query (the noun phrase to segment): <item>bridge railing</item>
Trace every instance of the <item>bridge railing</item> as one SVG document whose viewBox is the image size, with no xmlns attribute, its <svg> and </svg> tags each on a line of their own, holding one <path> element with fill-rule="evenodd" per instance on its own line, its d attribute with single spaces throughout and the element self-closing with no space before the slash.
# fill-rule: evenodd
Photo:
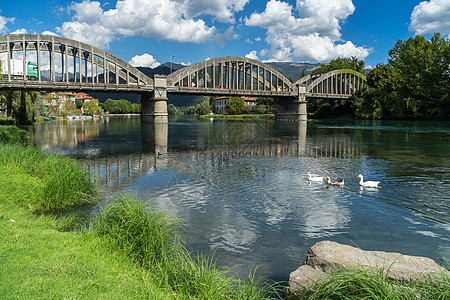
<svg viewBox="0 0 450 300">
<path fill-rule="evenodd" d="M 151 90 L 153 86 L 153 80 L 131 65 L 107 52 L 87 44 L 57 36 L 33 34 L 12 34 L 8 35 L 0 35 L 0 59 L 2 60 L 3 88 L 23 87 L 27 88 L 74 89 L 97 90 Z"/>
</svg>

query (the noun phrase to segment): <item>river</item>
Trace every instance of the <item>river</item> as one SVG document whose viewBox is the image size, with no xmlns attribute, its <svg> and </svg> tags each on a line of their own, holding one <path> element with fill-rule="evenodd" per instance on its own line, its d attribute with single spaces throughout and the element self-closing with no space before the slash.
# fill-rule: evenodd
<svg viewBox="0 0 450 300">
<path fill-rule="evenodd" d="M 214 255 L 222 266 L 230 267 L 244 279 L 252 266 L 259 266 L 257 273 L 269 279 L 285 281 L 291 272 L 303 263 L 309 247 L 321 240 L 330 240 L 359 247 L 364 250 L 392 251 L 410 255 L 425 256 L 442 263 L 443 257 L 450 258 L 450 122 L 362 121 L 341 121 L 317 120 L 301 123 L 266 120 L 241 122 L 233 121 L 198 121 L 192 118 L 171 119 L 167 125 L 141 124 L 139 118 L 123 118 L 93 120 L 52 121 L 34 125 L 29 129 L 32 133 L 29 143 L 45 150 L 61 153 L 80 159 L 95 176 L 106 203 L 120 193 L 137 194 L 154 209 L 167 212 L 182 219 L 186 226 L 188 249 Z M 308 181 L 306 173 L 345 180 L 344 187 L 330 186 Z M 380 180 L 381 189 L 359 188 L 357 174 L 363 174 L 365 180 Z M 90 207 L 90 213 L 94 215 L 98 207 Z"/>
</svg>

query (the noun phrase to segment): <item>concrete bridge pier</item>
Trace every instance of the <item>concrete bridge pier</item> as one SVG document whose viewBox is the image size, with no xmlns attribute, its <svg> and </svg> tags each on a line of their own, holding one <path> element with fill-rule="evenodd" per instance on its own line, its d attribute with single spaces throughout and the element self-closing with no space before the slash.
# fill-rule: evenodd
<svg viewBox="0 0 450 300">
<path fill-rule="evenodd" d="M 141 96 L 141 122 L 146 123 L 168 123 L 167 102 L 167 79 L 165 75 L 154 75 L 153 79 L 154 87 L 154 92 L 142 93 Z"/>
<path fill-rule="evenodd" d="M 280 99 L 277 101 L 275 117 L 277 121 L 307 121 L 307 110 L 306 91 L 306 87 L 299 87 L 299 92 L 298 96 L 294 97 Z"/>
</svg>

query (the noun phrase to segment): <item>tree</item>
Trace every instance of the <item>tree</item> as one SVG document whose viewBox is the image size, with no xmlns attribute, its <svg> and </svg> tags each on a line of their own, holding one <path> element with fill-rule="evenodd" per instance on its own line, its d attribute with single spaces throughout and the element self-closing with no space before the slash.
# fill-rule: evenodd
<svg viewBox="0 0 450 300">
<path fill-rule="evenodd" d="M 180 112 L 173 104 L 169 104 L 167 107 L 168 115 L 175 115 L 180 114 Z"/>
<path fill-rule="evenodd" d="M 97 115 L 102 115 L 102 110 L 98 105 L 98 100 L 96 99 L 92 99 L 88 101 L 85 101 L 82 108 L 84 113 L 90 115 L 90 116 Z"/>
<path fill-rule="evenodd" d="M 205 115 L 210 113 L 210 106 L 209 99 L 204 99 L 203 101 L 195 106 L 195 113 L 199 115 Z"/>
<path fill-rule="evenodd" d="M 399 85 L 398 89 L 399 97 L 406 107 L 408 118 L 419 119 L 444 119 L 448 117 L 450 113 L 450 88 L 450 40 L 442 37 L 436 32 L 428 42 L 424 36 L 419 35 L 412 37 L 405 41 L 398 40 L 394 47 L 389 52 L 389 64 L 392 65 L 398 74 Z"/>
<path fill-rule="evenodd" d="M 226 104 L 225 109 L 226 107 L 227 114 L 234 115 L 242 114 L 244 111 L 245 110 L 245 106 L 244 99 L 240 97 L 230 97 Z"/>
<path fill-rule="evenodd" d="M 366 119 L 384 119 L 405 118 L 405 110 L 400 101 L 398 101 L 398 95 L 397 91 L 398 87 L 398 75 L 395 69 L 390 65 L 379 64 L 367 74 L 367 87 L 364 89 L 355 93 L 354 100 L 355 114 L 357 118 Z"/>
<path fill-rule="evenodd" d="M 363 60 L 359 60 L 354 56 L 353 56 L 349 58 L 341 58 L 333 59 L 330 63 L 321 65 L 320 67 L 312 71 L 312 73 L 317 73 L 328 72 L 333 70 L 342 69 L 349 69 L 362 73 L 364 73 L 365 63 Z"/>
</svg>

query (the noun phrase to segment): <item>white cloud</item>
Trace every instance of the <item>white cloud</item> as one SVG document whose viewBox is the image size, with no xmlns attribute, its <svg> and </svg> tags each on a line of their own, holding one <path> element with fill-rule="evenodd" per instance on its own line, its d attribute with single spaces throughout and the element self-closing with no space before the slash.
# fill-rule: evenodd
<svg viewBox="0 0 450 300">
<path fill-rule="evenodd" d="M 186 12 L 189 17 L 195 17 L 207 14 L 216 17 L 218 21 L 225 23 L 235 23 L 234 13 L 244 10 L 244 6 L 251 0 L 229 0 L 225 1 L 221 0 L 188 0 L 183 2 L 186 7 Z"/>
<path fill-rule="evenodd" d="M 0 33 L 2 33 L 6 32 L 7 29 L 6 24 L 9 23 L 13 23 L 15 19 L 13 18 L 8 18 L 1 16 L 0 17 Z"/>
<path fill-rule="evenodd" d="M 159 66 L 161 64 L 160 63 L 156 61 L 156 59 L 151 55 L 146 53 L 142 55 L 137 55 L 133 57 L 129 63 L 133 66 L 136 67 L 146 67 L 155 68 Z"/>
<path fill-rule="evenodd" d="M 51 31 L 45 31 L 41 33 L 44 35 L 48 35 L 59 36 L 59 35 Z"/>
<path fill-rule="evenodd" d="M 22 29 L 18 29 L 13 32 L 10 33 L 12 34 L 27 34 L 27 30 L 23 28 Z"/>
<path fill-rule="evenodd" d="M 254 40 L 259 42 L 259 41 L 263 40 L 259 37 L 256 37 Z"/>
<path fill-rule="evenodd" d="M 84 22 L 64 22 L 61 28 L 57 28 L 57 31 L 61 33 L 65 37 L 79 41 L 88 43 L 99 48 L 108 47 L 109 43 L 113 41 L 115 37 L 111 30 L 105 27 L 98 23 L 94 24 L 88 24 Z"/>
<path fill-rule="evenodd" d="M 267 30 L 266 42 L 272 47 L 265 54 L 270 56 L 269 61 L 289 61 L 293 59 L 300 60 L 327 61 L 339 57 L 344 57 L 355 56 L 360 59 L 363 59 L 369 55 L 370 50 L 363 47 L 357 47 L 350 41 L 344 42 L 341 37 L 340 25 L 346 18 L 354 12 L 355 8 L 351 0 L 337 0 L 333 1 L 325 0 L 297 0 L 295 8 L 286 2 L 275 0 L 270 0 L 267 4 L 264 12 L 260 13 L 253 13 L 250 17 L 245 19 L 245 24 L 249 26 L 256 26 L 264 28 Z"/>
<path fill-rule="evenodd" d="M 439 32 L 444 35 L 450 35 L 450 0 L 431 0 L 421 2 L 415 7 L 411 15 L 411 23 L 408 29 L 418 34 L 422 34 Z"/>
<path fill-rule="evenodd" d="M 100 3 L 96 1 L 93 1 L 85 0 L 81 3 L 72 3 L 71 7 L 69 8 L 76 11 L 75 21 L 83 23 L 84 22 L 88 24 L 94 24 L 99 20 L 103 13 L 103 9 L 100 7 Z"/>
<path fill-rule="evenodd" d="M 254 50 L 244 56 L 247 58 L 253 59 L 255 60 L 259 60 L 259 59 L 257 55 L 257 51 Z"/>
<path fill-rule="evenodd" d="M 204 20 L 196 17 L 208 15 L 214 19 L 224 23 L 235 23 L 234 15 L 243 9 L 250 0 L 121 0 L 116 2 L 115 8 L 106 11 L 102 9 L 100 2 L 96 1 L 85 0 L 80 3 L 75 3 L 70 6 L 71 11 L 75 12 L 71 22 L 65 22 L 57 31 L 64 36 L 92 44 L 101 48 L 108 48 L 109 44 L 120 36 L 136 36 L 153 37 L 181 42 L 189 42 L 200 43 L 211 40 L 215 40 L 220 43 L 227 39 L 235 38 L 234 27 L 229 27 L 223 34 L 217 34 L 216 26 L 208 26 Z"/>
</svg>

